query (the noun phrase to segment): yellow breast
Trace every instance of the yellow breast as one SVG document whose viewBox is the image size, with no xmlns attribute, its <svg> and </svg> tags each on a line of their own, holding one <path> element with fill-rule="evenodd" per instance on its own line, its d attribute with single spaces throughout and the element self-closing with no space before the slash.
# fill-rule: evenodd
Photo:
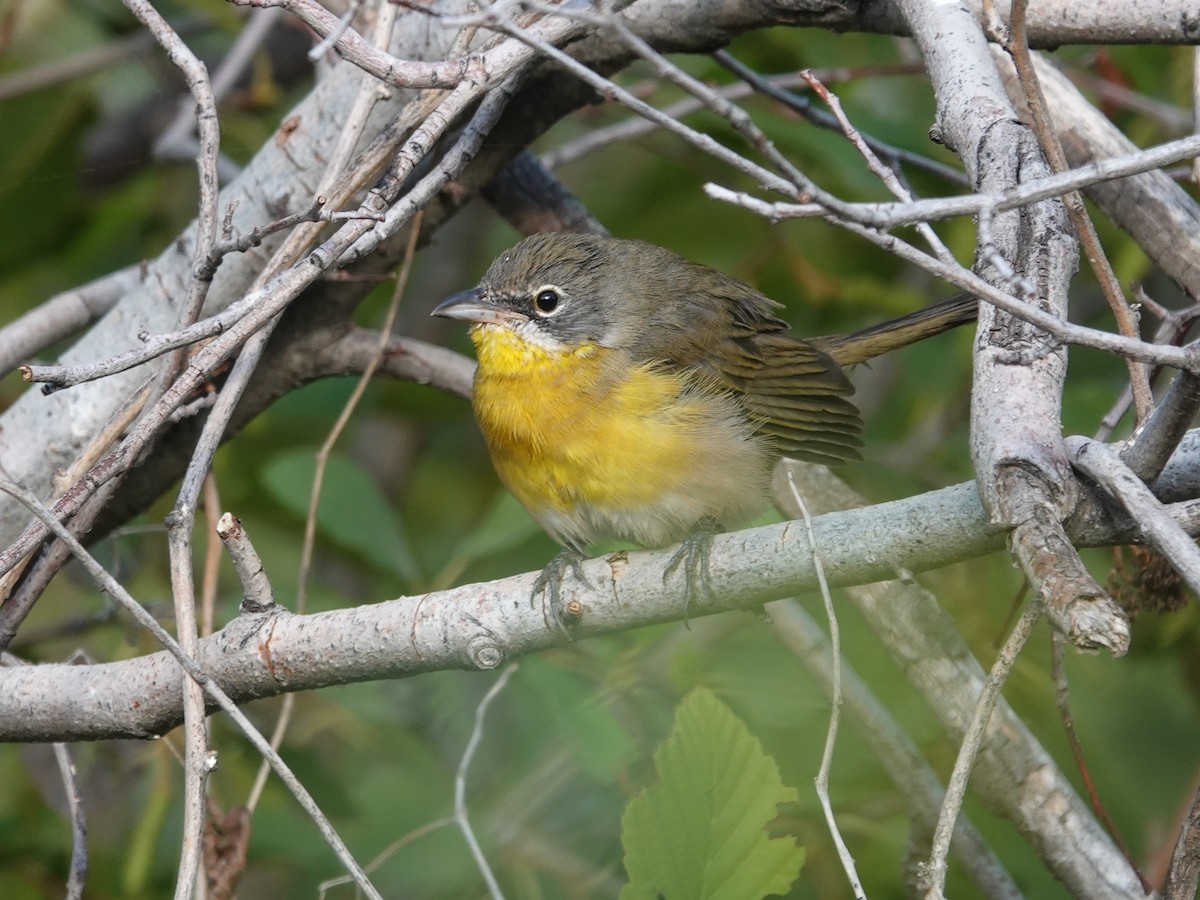
<svg viewBox="0 0 1200 900">
<path fill-rule="evenodd" d="M 580 548 L 601 537 L 612 537 L 652 546 L 668 544 L 690 533 L 707 516 L 728 524 L 752 514 L 764 504 L 774 454 L 766 440 L 756 436 L 737 399 L 692 376 L 656 364 L 632 364 L 624 353 L 588 343 L 560 350 L 529 343 L 509 328 L 481 325 L 471 329 L 479 361 L 474 388 L 474 409 L 498 474 L 521 503 L 560 542 Z"/>
</svg>

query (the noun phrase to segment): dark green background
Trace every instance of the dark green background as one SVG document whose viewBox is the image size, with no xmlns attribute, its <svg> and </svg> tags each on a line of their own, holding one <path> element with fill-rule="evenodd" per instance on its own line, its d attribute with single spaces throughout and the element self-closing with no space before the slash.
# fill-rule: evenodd
<svg viewBox="0 0 1200 900">
<path fill-rule="evenodd" d="M 809 854 L 794 897 L 848 897 L 811 788 L 830 710 L 819 689 L 756 616 L 730 614 L 569 645 L 527 660 L 496 704 L 469 781 L 473 822 L 509 897 L 612 897 L 623 880 L 618 825 L 623 805 L 651 776 L 650 755 L 667 730 L 675 703 L 695 684 L 711 687 L 762 741 L 802 800 L 790 823 Z M 556 549 L 496 483 L 465 401 L 419 386 L 378 381 L 366 392 L 327 478 L 309 608 L 342 607 L 540 568 Z M 7 322 L 58 291 L 158 253 L 192 217 L 196 175 L 192 167 L 145 163 L 116 185 L 82 161 L 87 135 L 123 107 L 144 103 L 163 71 L 132 62 L 0 106 L 0 318 Z M 558 173 L 614 234 L 656 241 L 750 281 L 787 306 L 784 314 L 802 334 L 854 329 L 950 293 L 950 288 L 819 220 L 771 224 L 703 196 L 704 181 L 749 187 L 721 165 L 663 134 L 599 150 Z M 284 753 L 362 861 L 451 812 L 454 775 L 478 702 L 495 675 L 449 672 L 301 695 Z M 1152 863 L 1169 850 L 1168 833 L 1196 778 L 1196 608 L 1137 620 L 1128 657 L 1069 655 L 1075 719 L 1100 793 L 1139 861 Z M 866 459 L 840 473 L 872 501 L 901 497 L 970 478 L 967 439 L 970 334 L 941 337 L 855 372 L 867 424 Z M 165 742 L 84 745 L 75 749 L 91 817 L 89 898 L 162 897 L 172 889 L 178 858 L 181 768 Z M 313 455 L 354 386 L 348 379 L 315 384 L 286 398 L 222 450 L 215 465 L 222 506 L 244 520 L 282 602 L 293 597 Z M 952 161 L 927 140 L 935 106 L 922 74 L 871 77 L 870 67 L 899 62 L 909 51 L 888 38 L 775 28 L 737 41 L 732 52 L 766 73 L 829 66 L 861 68 L 857 79 L 833 85 L 859 129 L 898 145 Z M 61 895 L 71 843 L 48 747 L 0 747 L 0 896 L 14 900 Z M 839 820 L 872 898 L 899 896 L 908 826 L 902 803 L 850 724 L 839 743 L 831 788 Z M 461 328 L 425 316 L 442 295 L 474 284 L 492 255 L 519 237 L 476 203 L 419 255 L 402 316 L 402 331 L 468 350 Z M 135 656 L 155 648 L 82 577 L 72 571 L 47 592 L 14 649 L 33 660 L 61 660 L 80 646 L 98 660 Z M 286 791 L 272 781 L 254 820 L 250 862 L 241 897 L 308 897 L 340 867 Z M 925 576 L 985 664 L 990 661 L 1021 580 L 1006 557 L 994 556 Z M 446 827 L 410 841 L 373 873 L 385 897 L 479 897 L 485 890 L 458 831 Z M 4 49 L 0 73 L 10 73 L 135 32 L 134 23 L 116 4 L 107 1 L 30 9 L 34 22 Z M 782 150 L 819 185 L 849 199 L 883 199 L 885 192 L 840 135 L 818 130 L 764 101 L 746 104 Z M 847 603 L 839 603 L 845 655 L 914 736 L 940 774 L 947 774 L 956 750 Z M 170 496 L 140 522 L 96 547 L 139 600 L 170 615 L 163 518 Z M 1005 694 L 1064 767 L 1072 771 L 1048 676 L 1049 637 L 1043 626 L 1018 664 Z M 1074 352 L 1064 408 L 1065 431 L 1091 434 L 1123 386 L 1124 365 L 1098 353 Z M 1190 51 L 1138 47 L 1105 51 L 1103 69 L 1156 99 L 1187 105 Z M 223 149 L 242 162 L 267 138 L 305 85 L 281 86 L 261 72 L 252 101 L 223 111 Z M 1013 829 L 972 803 L 969 811 L 1030 897 L 1063 895 Z M 258 757 L 218 716 L 212 727 L 221 762 L 210 789 L 222 808 L 244 802 Z M 1101 222 L 1100 230 L 1122 281 L 1143 280 L 1160 301 L 1179 306 L 1180 298 L 1127 238 Z M 199 2 L 163 11 L 207 17 L 219 26 L 192 41 L 219 51 L 235 22 L 232 7 Z M 585 109 L 544 138 L 546 149 L 627 114 L 618 108 Z M 1086 270 L 1075 285 L 1073 318 L 1111 328 Z M 1114 119 L 1141 145 L 1176 136 L 1147 120 L 1113 108 Z M 973 224 L 960 220 L 936 226 L 961 260 L 971 258 Z M 378 324 L 392 286 L 384 284 L 362 305 L 360 322 Z M 235 615 L 239 591 L 231 571 L 222 569 L 220 616 Z M 1079 49 L 1058 56 L 1084 73 L 1097 73 L 1097 50 Z M 708 113 L 689 120 L 738 147 L 729 129 Z M 682 63 L 702 78 L 728 80 L 716 64 L 702 58 Z M 957 190 L 918 171 L 911 182 L 924 195 Z M 253 704 L 250 715 L 269 731 L 278 702 Z M 13 375 L 0 384 L 5 404 L 26 388 Z M 635 68 L 619 76 L 622 84 L 645 86 L 649 72 Z M 972 889 L 952 874 L 951 894 L 970 897 Z M 1090 555 L 1103 581 L 1111 554 Z M 658 88 L 654 103 L 678 99 L 674 89 Z"/>
</svg>

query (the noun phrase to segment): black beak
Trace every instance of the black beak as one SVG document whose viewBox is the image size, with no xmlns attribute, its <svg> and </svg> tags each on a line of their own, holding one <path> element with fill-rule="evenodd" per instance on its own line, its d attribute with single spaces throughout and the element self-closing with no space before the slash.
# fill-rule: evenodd
<svg viewBox="0 0 1200 900">
<path fill-rule="evenodd" d="M 486 293 L 477 287 L 451 295 L 431 311 L 431 315 L 457 319 L 480 324 L 502 324 L 525 320 L 527 317 L 513 310 L 498 305 L 488 299 Z"/>
</svg>

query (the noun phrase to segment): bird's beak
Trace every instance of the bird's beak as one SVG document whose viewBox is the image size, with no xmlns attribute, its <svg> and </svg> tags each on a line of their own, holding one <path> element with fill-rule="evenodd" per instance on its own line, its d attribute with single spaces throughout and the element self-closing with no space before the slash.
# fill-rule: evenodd
<svg viewBox="0 0 1200 900">
<path fill-rule="evenodd" d="M 431 315 L 457 319 L 480 324 L 493 324 L 497 325 L 521 321 L 527 318 L 516 311 L 502 307 L 488 300 L 484 291 L 477 287 L 451 295 L 431 311 Z"/>
</svg>

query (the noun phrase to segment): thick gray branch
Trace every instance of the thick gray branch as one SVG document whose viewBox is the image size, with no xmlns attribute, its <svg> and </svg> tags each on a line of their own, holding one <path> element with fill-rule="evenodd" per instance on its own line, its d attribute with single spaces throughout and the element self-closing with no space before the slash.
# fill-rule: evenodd
<svg viewBox="0 0 1200 900">
<path fill-rule="evenodd" d="M 529 602 L 536 572 L 493 582 L 312 615 L 241 616 L 201 644 L 202 663 L 237 702 L 342 683 L 398 677 L 447 668 L 494 668 L 513 658 L 562 643 L 562 632 L 540 603 Z M 89 666 L 49 665 L 0 671 L 0 741 L 90 740 L 162 734 L 180 722 L 179 671 L 172 657 L 156 654 L 126 661 Z M 900 501 L 823 515 L 813 521 L 830 585 L 845 586 L 890 579 L 899 571 L 923 571 L 992 552 L 1004 546 L 1004 531 L 989 524 L 972 482 Z M 715 537 L 710 571 L 716 600 L 692 599 L 686 614 L 695 617 L 734 608 L 752 608 L 774 599 L 814 590 L 816 580 L 803 527 L 789 522 Z M 662 572 L 673 551 L 619 553 L 584 563 L 591 589 L 568 578 L 564 588 L 565 601 L 577 600 L 583 611 L 573 633 L 582 638 L 685 617 L 685 590 L 680 578 L 663 583 Z M 1126 524 L 1105 519 L 1097 502 L 1094 516 L 1081 516 L 1069 534 L 1080 545 L 1130 541 Z M 1200 530 L 1200 505 L 1193 501 L 1169 506 L 1172 515 L 1193 534 Z M 1176 466 L 1196 476 L 1196 455 Z M 1200 435 L 1188 445 L 1200 454 Z"/>
<path fill-rule="evenodd" d="M 1194 296 L 1200 296 L 1200 207 L 1184 189 L 1164 172 L 1158 170 L 1092 185 L 1084 190 L 1107 216 L 1132 236 L 1144 252 L 1172 278 Z M 1066 77 L 1045 59 L 1035 56 L 1036 68 L 1050 112 L 1070 165 L 1077 166 L 1133 153 L 1139 149 L 1092 105 Z M 1011 70 L 1004 66 L 1006 76 L 1011 76 Z M 1006 77 L 1006 86 L 1013 83 Z"/>
</svg>

